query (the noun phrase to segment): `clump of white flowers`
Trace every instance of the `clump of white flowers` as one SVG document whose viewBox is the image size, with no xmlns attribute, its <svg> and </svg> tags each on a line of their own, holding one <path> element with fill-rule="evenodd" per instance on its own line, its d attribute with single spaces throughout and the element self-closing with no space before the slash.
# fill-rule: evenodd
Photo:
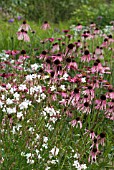
<svg viewBox="0 0 114 170">
<path fill-rule="evenodd" d="M 51 122 L 55 123 L 58 119 L 59 118 L 61 117 L 60 112 L 59 110 L 55 111 L 56 110 L 52 107 L 47 107 L 49 106 L 45 107 L 43 111 L 41 112 L 41 116 L 42 114 L 45 118 L 46 119 L 47 119 L 49 115 L 49 122 Z"/>
<path fill-rule="evenodd" d="M 2 53 L 0 53 L 0 59 L 4 61 L 6 61 L 9 57 L 9 55 L 4 52 L 6 51 L 2 51 Z"/>
<path fill-rule="evenodd" d="M 30 101 L 26 99 L 19 105 L 20 110 L 28 109 L 29 106 L 31 106 L 31 101 Z"/>
</svg>

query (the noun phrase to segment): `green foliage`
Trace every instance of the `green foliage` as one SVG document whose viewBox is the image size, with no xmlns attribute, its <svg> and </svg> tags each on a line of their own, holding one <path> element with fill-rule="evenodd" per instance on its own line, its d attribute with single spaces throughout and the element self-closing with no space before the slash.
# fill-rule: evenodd
<svg viewBox="0 0 114 170">
<path fill-rule="evenodd" d="M 45 20 L 52 22 L 57 23 L 60 21 L 64 21 L 72 23 L 77 23 L 81 22 L 83 24 L 87 24 L 93 21 L 102 26 L 103 26 L 110 22 L 114 17 L 113 8 L 114 10 L 114 0 L 96 0 L 93 4 L 93 0 L 57 0 L 59 1 L 53 0 L 42 0 L 44 1 L 38 0 L 6 0 L 2 1 L 1 6 L 3 11 L 7 17 L 16 17 L 19 15 L 23 15 L 24 18 L 31 20 L 39 21 L 43 22 Z"/>
<path fill-rule="evenodd" d="M 113 8 L 114 10 L 114 1 L 111 3 L 105 3 L 107 2 L 103 0 L 101 1 L 97 0 L 94 4 L 92 0 L 91 0 L 89 1 L 87 2 L 89 3 L 84 3 L 79 7 L 81 8 L 76 9 L 72 14 L 71 24 L 72 23 L 81 23 L 85 25 L 91 22 L 95 22 L 97 24 L 101 26 L 104 26 L 110 23 L 110 21 L 112 21 L 114 17 Z"/>
</svg>

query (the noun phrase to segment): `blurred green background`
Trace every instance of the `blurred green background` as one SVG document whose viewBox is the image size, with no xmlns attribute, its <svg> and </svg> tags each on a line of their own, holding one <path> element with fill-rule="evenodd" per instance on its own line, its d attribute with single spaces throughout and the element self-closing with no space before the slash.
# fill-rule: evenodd
<svg viewBox="0 0 114 170">
<path fill-rule="evenodd" d="M 96 22 L 94 23 L 101 25 L 99 26 L 104 26 L 110 23 L 110 21 L 114 20 L 114 0 L 0 0 L 0 12 L 4 20 L 7 19 L 14 18 L 18 16 L 22 16 L 24 19 L 31 20 L 38 22 L 48 21 L 52 23 L 66 22 L 69 24 L 76 24 L 80 23 L 84 25 L 90 24 L 90 22 Z"/>
</svg>

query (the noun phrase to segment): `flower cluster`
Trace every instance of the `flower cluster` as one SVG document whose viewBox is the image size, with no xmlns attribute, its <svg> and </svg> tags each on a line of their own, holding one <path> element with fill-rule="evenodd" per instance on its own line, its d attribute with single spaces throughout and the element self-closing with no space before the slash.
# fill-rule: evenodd
<svg viewBox="0 0 114 170">
<path fill-rule="evenodd" d="M 25 49 L 15 50 L 4 50 L 0 55 L 0 114 L 1 139 L 3 143 L 4 136 L 11 139 L 16 148 L 19 142 L 16 141 L 21 141 L 22 145 L 18 150 L 23 157 L 30 166 L 33 167 L 38 163 L 39 169 L 55 169 L 56 167 L 66 169 L 67 165 L 71 168 L 75 168 L 78 170 L 86 169 L 91 161 L 91 164 L 107 159 L 105 149 L 104 150 L 105 154 L 103 156 L 103 148 L 112 145 L 110 135 L 112 128 L 112 122 L 114 119 L 114 99 L 113 76 L 112 72 L 113 68 L 112 62 L 113 56 L 113 45 L 114 41 L 112 33 L 108 34 L 98 29 L 94 23 L 91 23 L 89 27 L 84 27 L 80 24 L 72 27 L 68 30 L 63 30 L 57 38 L 57 35 L 45 39 L 39 42 L 40 47 L 39 51 Z M 29 25 L 24 20 L 17 33 L 18 40 L 31 41 L 27 32 L 32 30 Z M 50 28 L 50 26 L 46 21 L 42 26 L 41 29 L 46 30 Z M 0 163 L 6 162 L 4 154 L 0 158 Z M 111 146 L 108 151 L 111 153 Z M 110 139 L 109 144 L 107 139 Z"/>
</svg>

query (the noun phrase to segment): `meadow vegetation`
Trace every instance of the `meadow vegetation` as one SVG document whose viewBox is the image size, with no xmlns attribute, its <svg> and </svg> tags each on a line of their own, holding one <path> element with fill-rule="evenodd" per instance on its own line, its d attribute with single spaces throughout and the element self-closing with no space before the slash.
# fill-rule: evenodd
<svg viewBox="0 0 114 170">
<path fill-rule="evenodd" d="M 22 11 L 16 15 L 15 12 L 16 2 L 20 8 L 22 3 L 29 3 L 25 0 L 22 2 L 19 0 L 11 3 L 12 12 L 9 18 L 2 15 L 0 22 L 0 170 L 60 170 L 81 170 L 85 169 L 90 170 L 113 170 L 114 166 L 114 135 L 114 72 L 114 21 L 110 18 L 106 24 L 103 23 L 91 22 L 91 20 L 83 20 L 81 15 L 78 22 L 75 17 L 67 23 L 62 21 L 61 16 L 58 24 L 50 21 L 55 21 L 55 18 L 48 16 L 41 19 L 37 22 L 37 20 L 30 11 L 26 11 L 26 16 Z M 82 8 L 84 4 L 80 1 L 78 14 L 81 14 Z M 30 9 L 37 6 L 37 2 L 34 0 L 33 4 Z M 87 7 L 86 5 L 91 5 L 92 1 L 88 1 L 85 5 L 85 11 Z M 21 10 L 25 11 L 28 6 L 25 5 Z M 1 6 L 5 9 L 4 1 Z M 111 1 L 106 1 L 112 6 Z M 43 2 L 38 1 L 40 6 Z M 44 2 L 44 9 L 47 1 Z M 96 9 L 98 2 L 100 1 L 96 1 Z M 72 0 L 64 3 L 73 2 Z M 30 17 L 29 21 L 25 19 Z M 50 1 L 49 5 L 54 2 Z M 62 1 L 58 1 L 56 5 Z M 44 22 L 44 19 L 49 20 Z M 66 17 L 70 17 L 68 14 Z"/>
</svg>

